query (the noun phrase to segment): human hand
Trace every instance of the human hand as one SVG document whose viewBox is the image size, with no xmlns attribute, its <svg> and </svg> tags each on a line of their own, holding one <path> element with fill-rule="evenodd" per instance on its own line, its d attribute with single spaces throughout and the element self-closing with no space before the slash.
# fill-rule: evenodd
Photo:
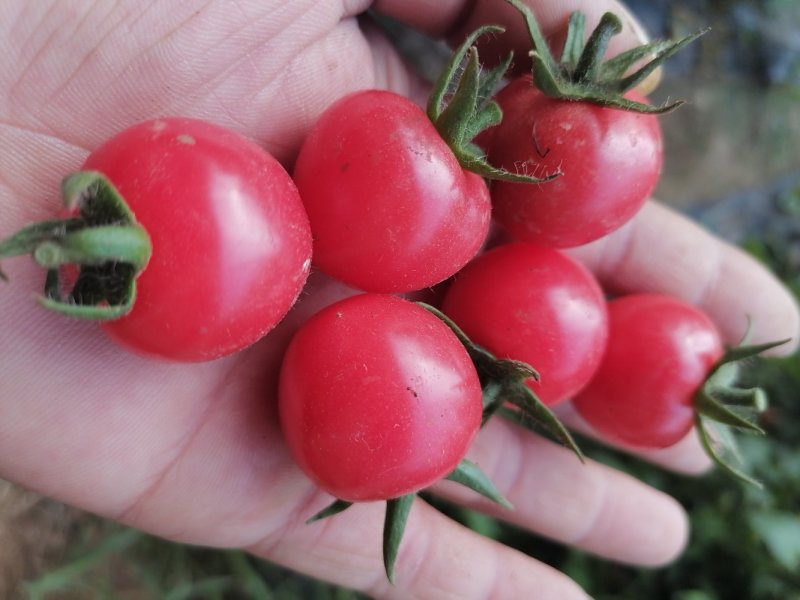
<svg viewBox="0 0 800 600">
<path fill-rule="evenodd" d="M 45 313 L 29 298 L 42 276 L 25 260 L 3 264 L 13 283 L 0 293 L 2 345 L 0 392 L 0 475 L 68 503 L 177 541 L 240 548 L 305 573 L 381 597 L 495 597 L 580 598 L 583 593 L 567 577 L 517 552 L 465 530 L 422 502 L 415 502 L 395 570 L 396 585 L 387 585 L 380 559 L 381 503 L 361 504 L 332 519 L 308 527 L 303 521 L 330 500 L 296 469 L 278 431 L 273 392 L 282 349 L 293 329 L 317 307 L 352 291 L 323 278 L 316 277 L 287 321 L 252 349 L 232 357 L 200 365 L 163 364 L 133 356 L 115 347 L 94 327 Z M 1 57 L 0 174 L 1 237 L 56 210 L 55 195 L 61 176 L 78 168 L 88 151 L 122 128 L 146 118 L 174 114 L 204 118 L 252 136 L 285 163 L 291 161 L 307 128 L 330 102 L 355 88 L 384 87 L 419 98 L 425 90 L 377 33 L 360 29 L 355 17 L 368 2 L 183 2 L 144 4 L 132 1 L 111 3 L 62 2 L 45 11 L 38 3 L 6 2 L 0 10 L 0 26 L 11 50 Z M 517 508 L 506 512 L 446 483 L 437 492 L 610 559 L 641 565 L 662 565 L 680 552 L 687 535 L 685 516 L 675 501 L 625 475 L 591 462 L 584 466 L 563 449 L 496 419 L 480 434 L 470 455 Z M 759 340 L 798 335 L 798 311 L 784 289 L 750 259 L 655 203 L 614 236 L 575 251 L 615 291 L 665 291 L 702 304 L 719 322 L 730 342 L 738 341 L 748 314 L 758 325 Z M 482 22 L 507 23 L 510 31 L 498 39 L 526 43 L 517 15 L 498 0 L 478 0 L 464 19 L 464 1 L 424 3 L 383 0 L 375 8 L 433 34 L 457 37 Z M 582 8 L 592 23 L 612 2 L 559 3 L 540 0 L 535 4 L 545 30 L 559 30 L 570 9 Z M 694 439 L 648 457 L 670 468 L 697 473 L 708 466 Z M 614 43 L 632 45 L 632 20 Z"/>
</svg>

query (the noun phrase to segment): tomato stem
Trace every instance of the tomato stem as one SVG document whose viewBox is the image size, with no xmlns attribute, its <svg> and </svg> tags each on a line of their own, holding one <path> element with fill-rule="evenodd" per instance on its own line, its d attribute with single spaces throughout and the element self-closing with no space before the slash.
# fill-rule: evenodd
<svg viewBox="0 0 800 600">
<path fill-rule="evenodd" d="M 606 52 L 611 38 L 622 31 L 622 24 L 618 17 L 612 13 L 606 11 L 598 25 L 593 31 L 580 55 L 572 77 L 576 81 L 593 81 L 597 79 L 601 63 Z M 581 30 L 581 38 L 583 33 Z"/>
<path fill-rule="evenodd" d="M 27 226 L 0 242 L 0 258 L 31 254 L 35 261 L 47 271 L 43 294 L 38 301 L 47 308 L 71 317 L 96 320 L 107 320 L 119 318 L 131 310 L 136 296 L 135 279 L 148 263 L 151 253 L 151 243 L 147 232 L 137 223 L 133 214 L 113 184 L 103 174 L 93 171 L 80 171 L 66 178 L 62 184 L 62 198 L 67 209 L 78 214 L 64 219 L 44 221 Z M 64 298 L 61 292 L 60 267 L 71 264 L 78 265 L 80 270 L 71 291 Z M 0 278 L 7 280 L 5 274 L 0 271 Z"/>
<path fill-rule="evenodd" d="M 52 220 L 35 223 L 25 227 L 0 242 L 0 258 L 8 258 L 33 253 L 39 245 L 45 242 L 63 237 L 83 225 L 83 220 L 79 218 L 74 219 Z M 0 278 L 7 281 L 7 276 L 0 270 Z"/>
<path fill-rule="evenodd" d="M 149 257 L 149 237 L 140 225 L 109 225 L 103 226 L 91 227 L 70 232 L 59 238 L 44 240 L 33 249 L 33 256 L 37 263 L 44 268 L 51 269 L 67 264 L 100 265 L 109 262 L 119 262 L 131 264 L 138 272 L 145 266 Z"/>
</svg>

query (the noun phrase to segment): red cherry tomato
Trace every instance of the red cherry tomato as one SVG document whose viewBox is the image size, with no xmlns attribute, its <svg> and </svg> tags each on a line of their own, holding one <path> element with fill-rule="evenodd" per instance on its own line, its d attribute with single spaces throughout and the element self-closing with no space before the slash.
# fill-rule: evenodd
<svg viewBox="0 0 800 600">
<path fill-rule="evenodd" d="M 492 188 L 492 199 L 495 219 L 517 239 L 555 247 L 573 247 L 593 241 L 616 229 L 633 217 L 658 183 L 663 161 L 661 130 L 656 116 L 603 107 L 586 102 L 551 99 L 532 86 L 530 75 L 513 80 L 496 98 L 504 113 L 503 121 L 488 134 L 489 162 L 496 166 L 540 176 L 560 171 L 562 175 L 541 186 L 496 181 Z M 642 103 L 646 100 L 639 93 L 632 92 L 627 96 Z"/>
<path fill-rule="evenodd" d="M 443 311 L 477 344 L 482 346 L 500 358 L 508 358 L 526 362 L 540 373 L 541 382 L 529 381 L 529 386 L 545 404 L 554 405 L 569 398 L 587 383 L 599 364 L 605 345 L 607 334 L 606 303 L 601 289 L 591 273 L 582 265 L 559 251 L 520 242 L 497 247 L 478 257 L 455 277 L 443 300 Z"/>
<path fill-rule="evenodd" d="M 91 153 L 82 168 L 102 172 L 116 186 L 152 241 L 152 257 L 137 281 L 137 299 L 129 315 L 103 324 L 105 331 L 120 344 L 140 353 L 180 361 L 203 361 L 232 353 L 255 342 L 277 324 L 295 301 L 308 275 L 311 247 L 309 224 L 294 184 L 279 163 L 260 147 L 234 132 L 195 119 L 167 118 L 140 123 L 119 133 Z"/>
<path fill-rule="evenodd" d="M 598 371 L 590 383 L 574 400 L 575 408 L 596 429 L 610 439 L 636 446 L 654 448 L 670 446 L 684 437 L 692 427 L 694 418 L 693 395 L 725 352 L 720 333 L 710 318 L 697 308 L 675 298 L 654 294 L 636 294 L 618 298 L 609 303 L 609 340 L 605 356 Z"/>
<path fill-rule="evenodd" d="M 354 287 L 371 292 L 401 293 L 432 286 L 456 272 L 478 252 L 488 232 L 491 204 L 486 184 L 480 176 L 463 169 L 424 112 L 407 98 L 385 91 L 368 90 L 349 95 L 336 102 L 324 113 L 306 138 L 297 160 L 294 177 L 308 213 L 314 238 L 314 261 L 320 270 Z"/>
<path fill-rule="evenodd" d="M 362 294 L 338 302 L 317 313 L 296 333 L 285 355 L 280 376 L 279 396 L 280 418 L 285 438 L 299 466 L 323 489 L 342 500 L 353 501 L 389 499 L 415 492 L 448 475 L 460 462 L 481 425 L 482 393 L 476 370 L 462 344 L 442 321 L 420 306 L 393 296 Z"/>
</svg>

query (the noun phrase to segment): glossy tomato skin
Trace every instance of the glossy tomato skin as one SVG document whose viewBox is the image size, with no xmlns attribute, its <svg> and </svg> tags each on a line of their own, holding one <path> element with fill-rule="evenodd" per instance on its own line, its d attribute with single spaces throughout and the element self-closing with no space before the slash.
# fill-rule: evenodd
<svg viewBox="0 0 800 600">
<path fill-rule="evenodd" d="M 131 313 L 102 327 L 119 344 L 138 353 L 174 361 L 191 362 L 208 360 L 230 354 L 254 343 L 276 325 L 294 303 L 309 273 L 311 244 L 309 224 L 296 189 L 287 172 L 269 153 L 236 133 L 198 119 L 166 118 L 140 123 L 117 134 L 91 153 L 82 168 L 103 172 L 118 189 L 152 240 L 152 257 L 137 281 L 137 297 Z"/>
<path fill-rule="evenodd" d="M 545 404 L 553 406 L 571 397 L 587 383 L 600 363 L 607 337 L 606 303 L 602 290 L 593 276 L 584 266 L 557 250 L 521 242 L 496 247 L 475 259 L 455 277 L 444 298 L 443 311 L 475 342 L 499 357 L 519 360 L 529 364 L 540 373 L 541 382 L 529 381 L 529 386 Z"/>
<path fill-rule="evenodd" d="M 293 175 L 308 213 L 314 237 L 314 261 L 319 270 L 365 292 L 400 293 L 429 287 L 447 278 L 469 261 L 479 250 L 488 232 L 491 204 L 487 186 L 480 176 L 462 169 L 454 155 L 422 110 L 406 98 L 387 91 L 367 90 L 348 95 L 332 105 L 312 128 L 300 151 Z"/>
<path fill-rule="evenodd" d="M 548 98 L 532 85 L 530 75 L 514 80 L 498 94 L 497 100 L 503 111 L 504 119 L 490 134 L 489 163 L 538 176 L 561 172 L 561 176 L 545 184 L 537 185 L 497 182 L 491 187 L 495 219 L 517 239 L 559 248 L 574 247 L 593 241 L 618 228 L 633 217 L 653 191 L 659 179 L 663 162 L 662 137 L 658 117 L 598 106 L 587 102 L 569 101 Z M 641 102 L 647 101 L 639 93 L 631 92 L 628 97 Z"/>
<path fill-rule="evenodd" d="M 632 294 L 609 302 L 610 331 L 606 354 L 597 373 L 589 384 L 573 401 L 577 411 L 598 431 L 612 440 L 633 446 L 648 448 L 668 447 L 682 439 L 692 428 L 694 416 L 693 395 L 725 352 L 721 336 L 713 321 L 699 309 L 678 299 L 657 294 Z"/>
<path fill-rule="evenodd" d="M 388 499 L 419 491 L 450 473 L 461 461 L 480 426 L 482 407 L 481 387 L 474 367 L 462 344 L 445 324 L 422 307 L 397 297 L 377 294 L 360 294 L 332 304 L 312 317 L 295 335 L 284 357 L 280 376 L 279 395 L 280 418 L 286 441 L 298 464 L 322 489 L 343 500 L 360 501 Z"/>
</svg>

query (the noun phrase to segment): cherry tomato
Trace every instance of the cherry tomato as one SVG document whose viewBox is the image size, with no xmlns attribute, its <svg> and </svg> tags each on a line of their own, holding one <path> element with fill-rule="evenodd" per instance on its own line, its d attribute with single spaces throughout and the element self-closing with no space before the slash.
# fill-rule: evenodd
<svg viewBox="0 0 800 600">
<path fill-rule="evenodd" d="M 308 221 L 298 194 L 288 174 L 270 154 L 238 134 L 196 119 L 168 118 L 140 123 L 119 133 L 92 152 L 82 168 L 103 172 L 117 188 L 152 241 L 152 257 L 137 281 L 138 294 L 130 314 L 103 324 L 105 331 L 119 343 L 139 353 L 180 361 L 202 361 L 230 354 L 255 342 L 278 323 L 295 301 L 307 277 L 310 263 L 311 241 Z"/>
<path fill-rule="evenodd" d="M 574 400 L 575 408 L 594 428 L 610 439 L 640 447 L 667 447 L 682 439 L 692 427 L 694 418 L 693 396 L 724 352 L 720 333 L 710 318 L 697 308 L 675 298 L 654 294 L 633 294 L 609 302 L 609 340 L 605 356 L 598 371 L 590 383 Z"/>
<path fill-rule="evenodd" d="M 602 290 L 591 273 L 583 265 L 557 250 L 519 242 L 497 247 L 478 257 L 455 276 L 443 302 L 443 311 L 476 343 L 501 358 L 508 358 L 526 362 L 540 373 L 541 382 L 529 381 L 529 386 L 544 403 L 552 406 L 569 398 L 587 383 L 599 365 L 607 337 L 606 305 Z"/>
<path fill-rule="evenodd" d="M 432 286 L 456 272 L 478 252 L 488 232 L 491 204 L 486 184 L 480 176 L 463 169 L 422 109 L 406 98 L 386 91 L 368 90 L 349 95 L 336 102 L 322 115 L 305 140 L 296 163 L 294 177 L 308 213 L 314 238 L 314 261 L 320 270 L 354 287 L 371 292 L 400 293 Z"/>
<path fill-rule="evenodd" d="M 517 239 L 560 248 L 582 245 L 613 231 L 632 218 L 650 195 L 658 181 L 663 161 L 661 129 L 656 116 L 603 107 L 586 102 L 551 99 L 532 86 L 530 75 L 514 79 L 496 98 L 504 113 L 503 121 L 488 134 L 489 162 L 496 166 L 542 176 L 560 171 L 561 175 L 544 185 L 530 185 L 497 181 L 492 186 L 492 199 L 495 219 Z M 631 92 L 626 96 L 640 102 L 646 101 L 639 93 Z"/>
<path fill-rule="evenodd" d="M 298 464 L 322 489 L 345 501 L 390 499 L 418 491 L 449 474 L 460 462 L 481 425 L 482 393 L 477 373 L 463 345 L 443 322 L 420 306 L 398 297 L 375 294 L 360 294 L 330 305 L 313 316 L 295 335 L 284 357 L 280 376 L 279 395 L 280 418 L 286 441 Z"/>
</svg>

